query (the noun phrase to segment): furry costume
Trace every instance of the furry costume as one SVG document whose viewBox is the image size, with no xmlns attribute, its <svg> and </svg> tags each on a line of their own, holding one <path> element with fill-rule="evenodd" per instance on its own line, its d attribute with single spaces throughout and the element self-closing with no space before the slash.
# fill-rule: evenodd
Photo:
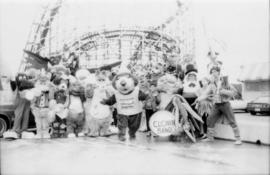
<svg viewBox="0 0 270 175">
<path fill-rule="evenodd" d="M 34 86 L 33 82 L 28 80 L 28 76 L 27 75 L 23 73 L 19 73 L 16 78 L 16 80 L 10 82 L 12 90 L 15 91 L 16 95 L 15 104 L 15 109 L 14 113 L 15 115 L 13 127 L 11 131 L 8 131 L 4 133 L 4 137 L 7 138 L 12 138 L 16 139 L 21 137 L 22 133 L 28 129 L 29 118 L 30 112 L 30 100 L 28 100 L 25 96 L 25 94 L 28 90 L 33 88 Z"/>
<path fill-rule="evenodd" d="M 176 136 L 180 136 L 184 133 L 194 142 L 196 141 L 195 136 L 193 132 L 195 131 L 195 127 L 199 129 L 197 121 L 202 122 L 203 122 L 201 118 L 194 112 L 187 102 L 181 95 L 175 94 L 180 86 L 180 82 L 172 75 L 168 74 L 163 76 L 158 80 L 158 82 L 157 87 L 160 92 L 159 97 L 158 95 L 159 109 L 162 110 L 166 110 L 172 112 L 175 116 L 176 132 L 172 135 Z M 189 112 L 192 115 L 188 115 Z"/>
<path fill-rule="evenodd" d="M 57 78 L 52 82 L 55 84 L 56 88 L 54 92 L 54 100 L 53 98 L 50 102 L 50 112 L 49 112 L 52 129 L 51 136 L 53 138 L 66 137 L 66 119 L 68 114 L 69 96 L 68 89 L 68 85 L 69 83 L 67 79 L 61 78 Z"/>
<path fill-rule="evenodd" d="M 36 126 L 37 130 L 36 138 L 50 138 L 49 129 L 50 122 L 49 119 L 49 115 L 48 115 L 50 110 L 49 107 L 49 101 L 52 97 L 52 93 L 51 89 L 52 85 L 50 81 L 51 75 L 43 70 L 42 70 L 37 79 L 37 81 L 35 84 L 35 88 L 30 92 L 33 94 L 33 98 L 31 106 L 32 111 L 35 117 Z M 30 93 L 29 96 L 31 95 L 32 96 Z"/>
<path fill-rule="evenodd" d="M 82 133 L 85 121 L 85 116 L 84 112 L 83 103 L 85 100 L 84 92 L 84 88 L 82 86 L 79 82 L 79 81 L 74 78 L 73 81 L 71 78 L 69 89 L 69 102 L 68 111 L 69 109 L 67 120 L 67 129 L 68 137 L 83 136 L 84 134 Z"/>
<path fill-rule="evenodd" d="M 142 111 L 142 106 L 141 101 L 145 100 L 147 97 L 147 95 L 143 93 L 143 92 L 139 90 L 138 83 L 137 79 L 127 72 L 122 72 L 115 76 L 113 82 L 113 86 L 116 90 L 112 96 L 108 99 L 102 101 L 103 104 L 112 105 L 116 103 L 117 110 L 118 114 L 117 118 L 118 120 L 118 127 L 119 131 L 118 136 L 121 141 L 124 141 L 127 127 L 129 128 L 129 135 L 130 139 L 135 139 L 136 135 L 136 132 L 139 128 L 141 119 Z"/>
<path fill-rule="evenodd" d="M 87 135 L 92 137 L 101 136 L 106 136 L 110 135 L 109 128 L 112 121 L 112 112 L 109 106 L 100 103 L 103 99 L 107 99 L 111 96 L 112 92 L 109 91 L 110 85 L 110 81 L 109 81 L 105 71 L 99 72 L 99 70 L 96 74 L 97 86 L 94 90 L 93 95 L 93 97 L 91 105 L 89 109 L 87 109 L 86 116 L 88 119 L 88 124 L 90 131 L 91 132 Z"/>
</svg>

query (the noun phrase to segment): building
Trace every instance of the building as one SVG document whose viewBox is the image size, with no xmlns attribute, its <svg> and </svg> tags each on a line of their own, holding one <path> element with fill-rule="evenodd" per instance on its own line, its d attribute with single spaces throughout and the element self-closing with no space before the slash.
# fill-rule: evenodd
<svg viewBox="0 0 270 175">
<path fill-rule="evenodd" d="M 265 96 L 270 95 L 270 75 L 269 64 L 270 62 L 265 62 L 263 63 L 258 63 L 246 65 L 242 65 L 241 68 L 241 73 L 238 80 L 242 82 L 243 84 L 243 99 L 247 100 L 248 101 L 252 100 L 260 96 Z"/>
</svg>

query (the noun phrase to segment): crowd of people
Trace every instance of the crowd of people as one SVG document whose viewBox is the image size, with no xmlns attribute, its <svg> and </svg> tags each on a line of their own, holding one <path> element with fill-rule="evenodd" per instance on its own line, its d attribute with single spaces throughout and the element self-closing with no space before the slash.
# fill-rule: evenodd
<svg viewBox="0 0 270 175">
<path fill-rule="evenodd" d="M 221 76 L 221 63 L 216 61 L 216 54 L 209 52 L 208 56 L 211 58 L 212 62 L 208 66 L 209 75 L 199 80 L 197 76 L 198 72 L 196 65 L 192 64 L 165 67 L 161 65 L 152 66 L 153 70 L 146 69 L 147 74 L 142 74 L 138 66 L 133 65 L 131 69 L 120 67 L 115 71 L 105 70 L 97 70 L 94 74 L 85 69 L 79 69 L 78 58 L 72 57 L 69 66 L 65 65 L 68 60 L 58 62 L 48 70 L 42 69 L 43 70 L 30 69 L 25 73 L 21 73 L 17 75 L 16 80 L 11 81 L 12 88 L 17 94 L 14 124 L 12 130 L 5 133 L 3 137 L 23 138 L 31 137 L 27 131 L 30 111 L 34 114 L 37 129 L 35 138 L 54 138 L 88 136 L 94 137 L 103 136 L 108 136 L 112 134 L 118 134 L 120 140 L 124 141 L 127 127 L 129 130 L 129 139 L 135 139 L 137 130 L 145 123 L 147 125 L 142 130 L 147 131 L 147 136 L 159 136 L 151 130 L 149 123 L 151 116 L 158 111 L 163 110 L 167 110 L 168 106 L 174 98 L 174 94 L 181 97 L 177 108 L 179 112 L 175 113 L 177 120 L 175 126 L 186 129 L 187 123 L 181 124 L 182 120 L 187 120 L 189 128 L 188 130 L 194 132 L 194 136 L 204 141 L 214 141 L 214 128 L 216 123 L 223 117 L 227 119 L 229 125 L 232 127 L 236 140 L 235 144 L 241 144 L 240 132 L 237 124 L 229 101 L 235 94 L 235 90 L 228 82 L 228 77 Z M 192 111 L 199 115 L 203 122 L 197 122 L 193 119 L 187 117 L 191 115 L 196 115 Z M 160 85 L 159 79 L 165 76 L 167 87 Z M 161 94 L 164 93 L 170 94 L 171 99 L 162 99 Z M 190 106 L 186 107 L 185 101 Z"/>
</svg>

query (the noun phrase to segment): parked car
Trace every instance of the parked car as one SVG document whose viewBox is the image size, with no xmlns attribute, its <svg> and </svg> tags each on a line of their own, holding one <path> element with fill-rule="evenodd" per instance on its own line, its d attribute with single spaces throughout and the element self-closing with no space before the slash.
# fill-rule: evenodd
<svg viewBox="0 0 270 175">
<path fill-rule="evenodd" d="M 0 78 L 1 87 L 0 92 L 0 131 L 0 137 L 2 137 L 3 133 L 9 129 L 13 126 L 14 118 L 14 112 L 15 108 L 14 103 L 15 97 L 15 93 L 11 90 L 9 80 L 7 79 L 8 78 L 3 76 L 1 77 Z M 35 130 L 35 123 L 33 114 L 30 111 L 29 126 L 29 131 L 34 130 Z"/>
<path fill-rule="evenodd" d="M 230 100 L 231 105 L 233 110 L 236 111 L 243 111 L 247 112 L 247 106 L 248 102 L 244 100 Z"/>
<path fill-rule="evenodd" d="M 265 113 L 263 114 L 270 114 L 270 96 L 261 96 L 259 97 L 247 104 L 247 108 L 248 112 L 249 112 L 253 115 Z"/>
</svg>

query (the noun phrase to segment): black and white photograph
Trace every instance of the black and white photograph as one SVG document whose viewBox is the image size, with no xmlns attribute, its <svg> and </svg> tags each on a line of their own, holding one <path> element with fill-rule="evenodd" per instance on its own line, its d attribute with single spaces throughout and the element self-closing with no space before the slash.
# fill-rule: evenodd
<svg viewBox="0 0 270 175">
<path fill-rule="evenodd" d="M 202 175 L 270 175 L 270 60 L 269 37 L 270 31 L 269 0 L 0 0 L 0 175 Z"/>
</svg>

